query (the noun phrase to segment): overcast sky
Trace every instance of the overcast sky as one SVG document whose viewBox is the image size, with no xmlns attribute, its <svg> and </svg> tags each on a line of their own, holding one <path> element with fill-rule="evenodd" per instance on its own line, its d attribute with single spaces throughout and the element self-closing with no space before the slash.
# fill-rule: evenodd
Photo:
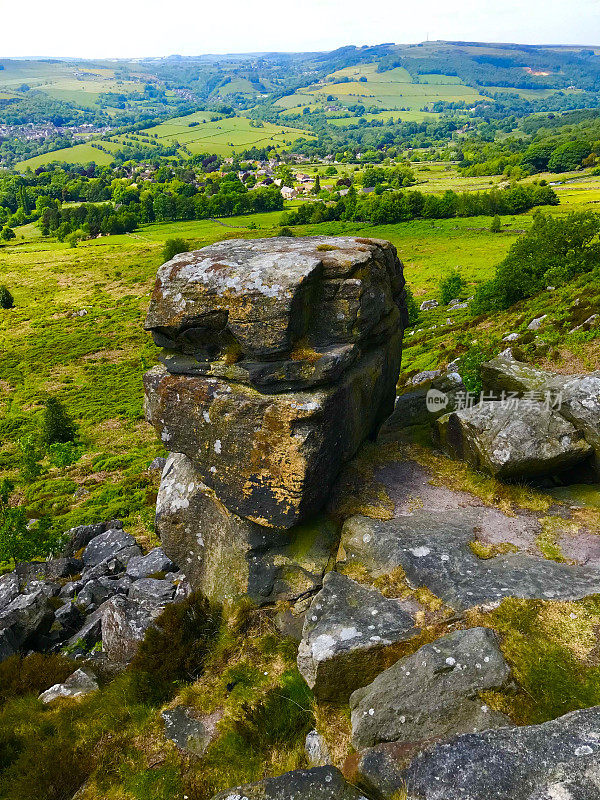
<svg viewBox="0 0 600 800">
<path fill-rule="evenodd" d="M 387 42 L 408 43 L 431 39 L 497 41 L 542 44 L 600 44 L 600 0 L 410 0 L 378 0 L 371 2 L 359 0 L 219 0 L 99 0 L 93 3 L 89 0 L 1 0 L 0 57 L 30 56 L 124 57 L 237 52 L 327 50 L 348 44 L 360 45 Z"/>
</svg>

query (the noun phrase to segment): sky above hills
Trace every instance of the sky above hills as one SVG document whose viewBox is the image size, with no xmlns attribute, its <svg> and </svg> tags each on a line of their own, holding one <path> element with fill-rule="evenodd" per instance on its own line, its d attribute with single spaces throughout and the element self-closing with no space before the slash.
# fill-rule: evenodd
<svg viewBox="0 0 600 800">
<path fill-rule="evenodd" d="M 327 50 L 349 44 L 362 45 L 386 42 L 409 43 L 427 39 L 468 40 L 538 44 L 600 44 L 600 0 L 469 0 L 422 0 L 418 2 L 402 0 L 380 0 L 376 3 L 353 0 L 301 0 L 292 3 L 279 0 L 226 0 L 220 3 L 201 0 L 104 0 L 100 3 L 84 3 L 79 0 L 60 0 L 59 4 L 40 0 L 17 3 L 0 0 L 2 15 L 1 57 L 45 56 L 102 57 L 134 57 L 237 52 Z"/>
</svg>

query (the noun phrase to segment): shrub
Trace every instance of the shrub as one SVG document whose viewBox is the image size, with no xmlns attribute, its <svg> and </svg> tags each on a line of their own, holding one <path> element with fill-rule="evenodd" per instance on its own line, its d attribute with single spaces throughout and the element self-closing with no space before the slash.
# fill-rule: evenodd
<svg viewBox="0 0 600 800">
<path fill-rule="evenodd" d="M 490 226 L 490 232 L 497 233 L 501 232 L 501 220 L 499 215 L 495 215 L 492 220 Z"/>
<path fill-rule="evenodd" d="M 592 271 L 600 259 L 600 244 L 596 238 L 600 228 L 600 216 L 591 212 L 574 212 L 561 219 L 538 212 L 535 216 L 530 230 L 512 245 L 505 259 L 498 265 L 494 278 L 480 286 L 471 305 L 472 314 L 478 315 L 504 309 L 543 290 L 548 285 L 560 286 L 579 274 Z"/>
<path fill-rule="evenodd" d="M 82 450 L 72 441 L 66 442 L 56 442 L 48 447 L 48 453 L 50 461 L 52 465 L 61 468 L 68 466 L 76 462 L 80 458 Z"/>
<path fill-rule="evenodd" d="M 167 240 L 166 240 L 162 251 L 163 261 L 166 262 L 173 258 L 175 255 L 189 251 L 189 245 L 183 238 L 172 238 Z"/>
<path fill-rule="evenodd" d="M 136 694 L 141 702 L 161 702 L 169 698 L 179 683 L 196 679 L 203 671 L 204 665 L 220 627 L 221 612 L 199 593 L 194 593 L 182 602 L 169 605 L 148 630 L 131 664 L 132 678 Z"/>
<path fill-rule="evenodd" d="M 410 288 L 407 286 L 405 287 L 406 297 L 406 303 L 408 314 L 408 324 L 416 324 L 418 320 L 419 314 L 419 306 Z"/>
<path fill-rule="evenodd" d="M 464 282 L 458 270 L 453 269 L 440 281 L 439 286 L 440 300 L 443 305 L 447 305 L 452 299 L 459 297 L 464 288 Z"/>
<path fill-rule="evenodd" d="M 61 401 L 54 397 L 50 397 L 46 400 L 42 428 L 42 439 L 48 445 L 56 443 L 61 443 L 72 442 L 75 438 L 77 430 L 74 422 L 67 412 Z"/>
<path fill-rule="evenodd" d="M 38 695 L 55 684 L 62 682 L 75 671 L 74 663 L 63 655 L 55 654 L 33 653 L 27 656 L 13 655 L 0 663 L 0 704 L 5 703 L 8 699 L 29 694 Z"/>
<path fill-rule="evenodd" d="M 5 309 L 9 309 L 14 307 L 14 300 L 13 296 L 6 286 L 0 284 L 0 308 Z"/>
<path fill-rule="evenodd" d="M 481 365 L 495 356 L 497 349 L 496 341 L 490 340 L 485 342 L 477 343 L 472 344 L 464 355 L 460 359 L 459 371 L 466 389 L 470 392 L 478 395 L 482 392 L 481 369 Z"/>
<path fill-rule="evenodd" d="M 281 237 L 294 237 L 295 235 L 291 228 L 286 226 L 282 226 L 279 230 L 276 235 L 276 236 Z"/>
</svg>

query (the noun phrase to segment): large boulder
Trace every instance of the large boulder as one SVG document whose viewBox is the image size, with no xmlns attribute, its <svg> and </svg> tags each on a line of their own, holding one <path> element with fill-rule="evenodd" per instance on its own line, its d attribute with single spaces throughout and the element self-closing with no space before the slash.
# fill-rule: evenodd
<svg viewBox="0 0 600 800">
<path fill-rule="evenodd" d="M 587 374 L 563 375 L 544 371 L 510 358 L 499 356 L 481 365 L 482 381 L 485 389 L 493 392 L 500 396 L 504 393 L 513 393 L 519 396 L 542 396 L 552 403 L 558 413 L 584 433 L 586 439 L 596 452 L 596 463 L 600 465 L 600 371 Z"/>
<path fill-rule="evenodd" d="M 531 400 L 521 403 L 516 409 L 512 404 L 499 401 L 484 401 L 472 407 L 453 412 L 437 421 L 439 440 L 446 451 L 454 457 L 463 459 L 473 466 L 501 479 L 513 479 L 539 477 L 563 471 L 582 461 L 592 453 L 592 449 L 580 432 L 569 422 L 540 401 Z"/>
<path fill-rule="evenodd" d="M 357 782 L 371 795 L 384 800 L 394 800 L 405 795 L 406 787 L 410 789 L 409 797 L 419 800 L 596 800 L 600 796 L 600 706 L 573 712 L 550 722 L 534 726 L 510 727 L 459 735 L 446 742 L 419 748 L 423 751 L 414 757 L 414 750 L 398 743 L 381 744 L 349 760 L 345 771 L 351 781 Z"/>
<path fill-rule="evenodd" d="M 288 772 L 276 778 L 269 778 L 254 784 L 241 786 L 221 792 L 214 796 L 213 800 L 367 800 L 356 788 L 345 781 L 341 773 L 335 767 L 325 766 L 311 769 Z"/>
<path fill-rule="evenodd" d="M 264 394 L 249 386 L 207 377 L 171 374 L 162 366 L 154 367 L 144 378 L 149 418 L 165 445 L 174 452 L 184 453 L 192 462 L 202 479 L 232 511 L 261 525 L 289 528 L 315 513 L 322 507 L 343 464 L 355 454 L 360 445 L 392 413 L 401 355 L 401 333 L 395 333 L 387 343 L 369 352 L 333 385 L 311 392 Z"/>
<path fill-rule="evenodd" d="M 398 600 L 390 600 L 377 591 L 365 587 L 338 572 L 330 572 L 325 577 L 323 588 L 314 598 L 307 612 L 298 654 L 298 667 L 310 687 L 320 699 L 347 698 L 352 691 L 371 682 L 373 678 L 396 660 L 401 653 L 403 644 L 418 633 L 413 615 L 402 608 Z"/>
<path fill-rule="evenodd" d="M 600 566 L 572 565 L 521 553 L 509 553 L 484 559 L 477 556 L 470 545 L 475 539 L 475 527 L 479 521 L 475 509 L 450 509 L 445 511 L 421 513 L 389 520 L 376 520 L 362 516 L 355 516 L 346 521 L 342 530 L 339 569 L 360 567 L 372 580 L 402 570 L 408 584 L 414 588 L 424 586 L 451 608 L 458 610 L 500 601 L 506 597 L 552 600 L 574 600 L 600 592 Z"/>
<path fill-rule="evenodd" d="M 511 722 L 505 715 L 491 710 L 480 697 L 480 691 L 505 688 L 509 680 L 510 670 L 499 648 L 495 633 L 487 628 L 474 628 L 452 633 L 422 647 L 413 654 L 400 660 L 381 674 L 369 685 L 355 691 L 349 700 L 352 713 L 352 738 L 354 746 L 358 750 L 383 742 L 392 741 L 404 743 L 443 738 L 456 734 L 488 729 L 507 725 Z"/>
<path fill-rule="evenodd" d="M 160 355 L 162 363 L 145 375 L 146 414 L 169 450 L 187 455 L 202 481 L 233 512 L 257 524 L 282 530 L 291 528 L 321 509 L 341 468 L 393 410 L 406 308 L 402 267 L 392 245 L 383 241 L 349 238 L 314 237 L 305 239 L 236 240 L 218 243 L 197 252 L 179 255 L 160 268 L 145 325 L 158 344 L 168 349 Z"/>
<path fill-rule="evenodd" d="M 34 645 L 36 638 L 47 633 L 51 627 L 54 615 L 51 603 L 52 593 L 45 585 L 41 584 L 36 586 L 32 586 L 30 591 L 17 595 L 8 603 L 0 614 L 0 661 L 28 646 Z"/>
<path fill-rule="evenodd" d="M 162 478 L 157 501 L 156 529 L 166 554 L 181 567 L 194 589 L 219 602 L 246 594 L 259 604 L 279 599 L 292 601 L 304 595 L 313 593 L 321 587 L 323 576 L 334 555 L 339 535 L 338 526 L 323 516 L 289 530 L 280 530 L 259 525 L 232 513 L 202 481 L 191 461 L 182 454 L 172 453 L 167 460 Z"/>
</svg>

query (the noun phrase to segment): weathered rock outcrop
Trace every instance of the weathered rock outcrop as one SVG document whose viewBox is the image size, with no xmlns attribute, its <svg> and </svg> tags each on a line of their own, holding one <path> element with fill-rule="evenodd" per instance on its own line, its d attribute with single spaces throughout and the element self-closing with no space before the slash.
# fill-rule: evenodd
<svg viewBox="0 0 600 800">
<path fill-rule="evenodd" d="M 452 633 L 422 647 L 412 655 L 400 660 L 381 674 L 369 685 L 354 692 L 351 697 L 353 743 L 357 750 L 388 741 L 406 743 L 444 738 L 460 733 L 464 733 L 510 725 L 510 721 L 505 715 L 491 710 L 479 696 L 480 691 L 504 688 L 509 680 L 510 670 L 499 648 L 495 634 L 487 628 L 473 628 Z"/>
<path fill-rule="evenodd" d="M 147 415 L 169 450 L 187 455 L 203 483 L 212 489 L 229 510 L 261 526 L 289 529 L 321 509 L 341 468 L 393 410 L 405 314 L 404 281 L 395 250 L 388 242 L 364 239 L 313 237 L 299 240 L 277 239 L 221 242 L 194 253 L 181 254 L 160 268 L 146 323 L 157 344 L 167 348 L 159 365 L 145 377 Z"/>
<path fill-rule="evenodd" d="M 398 600 L 390 600 L 377 591 L 369 589 L 336 572 L 329 572 L 325 577 L 322 590 L 315 596 L 307 613 L 298 654 L 298 668 L 317 697 L 328 699 L 348 697 L 353 690 L 365 685 L 397 659 L 403 643 L 418 633 L 413 615 L 403 608 Z"/>
<path fill-rule="evenodd" d="M 200 591 L 212 600 L 222 601 L 246 594 L 259 604 L 278 598 L 293 601 L 320 588 L 324 573 L 333 560 L 339 537 L 339 527 L 323 515 L 290 530 L 279 530 L 259 525 L 232 513 L 201 480 L 191 461 L 183 454 L 170 454 L 164 469 L 157 501 L 156 529 L 165 551 L 184 571 L 193 588 Z"/>
<path fill-rule="evenodd" d="M 502 479 L 537 477 L 560 472 L 577 464 L 591 454 L 592 449 L 579 430 L 563 417 L 539 401 L 531 400 L 515 409 L 511 404 L 498 401 L 484 401 L 475 406 L 451 413 L 437 421 L 438 436 L 443 447 L 454 457 L 463 459 L 473 466 Z"/>
<path fill-rule="evenodd" d="M 485 389 L 499 393 L 512 392 L 521 397 L 529 393 L 548 393 L 554 401 L 557 413 L 570 422 L 585 435 L 586 440 L 595 449 L 596 461 L 600 466 L 600 371 L 584 375 L 561 375 L 541 370 L 510 358 L 499 356 L 481 366 L 482 381 Z"/>
<path fill-rule="evenodd" d="M 504 728 L 460 735 L 447 742 L 427 747 L 418 755 L 402 744 L 392 743 L 379 745 L 352 758 L 345 771 L 352 782 L 360 785 L 373 796 L 389 800 L 404 796 L 407 786 L 414 800 L 527 800 L 596 800 L 600 794 L 599 744 L 600 738 L 600 708 L 596 707 L 574 712 L 541 725 Z"/>
</svg>

